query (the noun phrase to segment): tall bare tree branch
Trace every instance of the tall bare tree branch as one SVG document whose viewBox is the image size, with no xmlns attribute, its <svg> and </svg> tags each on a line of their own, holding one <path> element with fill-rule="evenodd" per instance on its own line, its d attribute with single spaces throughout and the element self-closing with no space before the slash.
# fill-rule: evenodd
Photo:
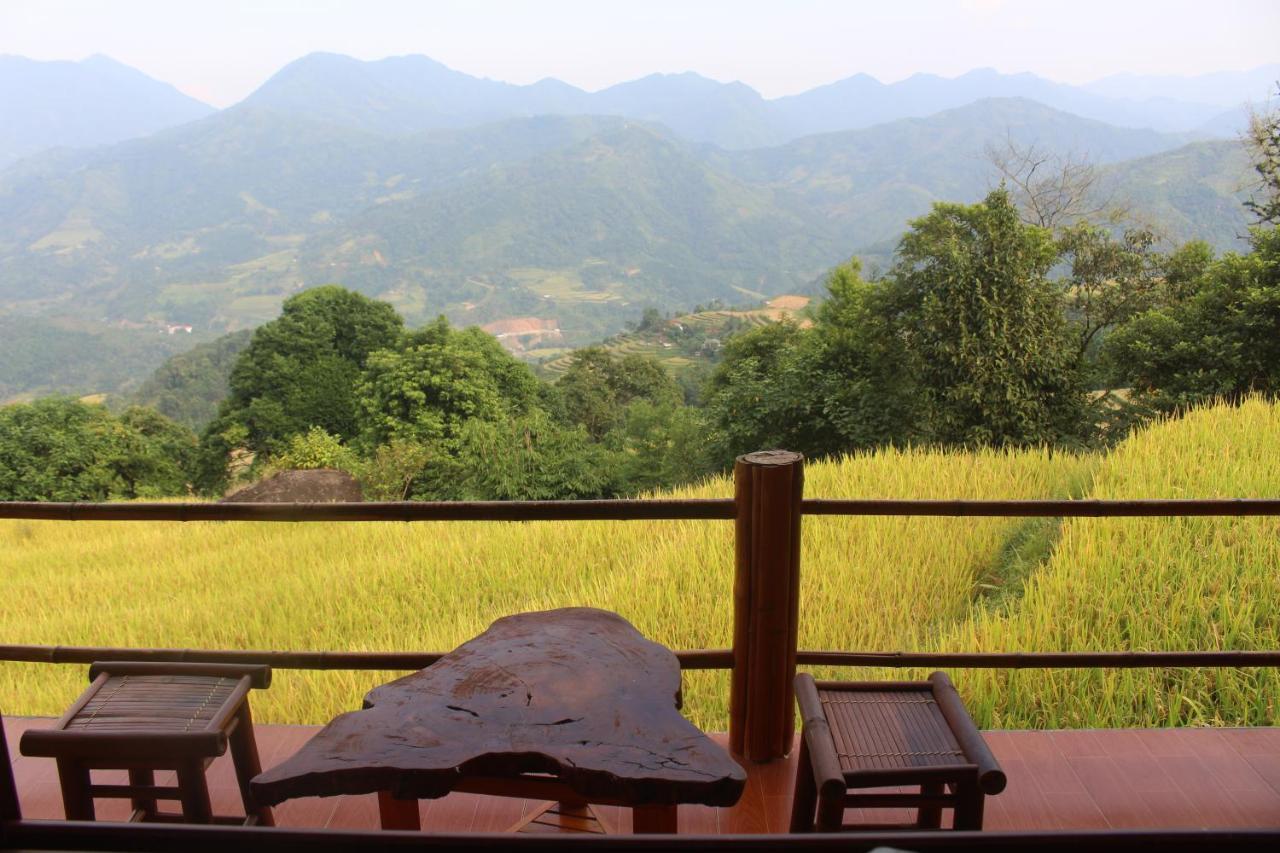
<svg viewBox="0 0 1280 853">
<path fill-rule="evenodd" d="M 1022 218 L 1028 223 L 1055 230 L 1101 216 L 1113 223 L 1128 217 L 1128 206 L 1119 203 L 1104 189 L 1101 171 L 1087 156 L 1072 152 L 1058 154 L 1035 144 L 1022 144 L 1007 135 L 1002 143 L 989 143 L 985 148 L 986 158 L 995 168 L 1017 202 Z"/>
</svg>

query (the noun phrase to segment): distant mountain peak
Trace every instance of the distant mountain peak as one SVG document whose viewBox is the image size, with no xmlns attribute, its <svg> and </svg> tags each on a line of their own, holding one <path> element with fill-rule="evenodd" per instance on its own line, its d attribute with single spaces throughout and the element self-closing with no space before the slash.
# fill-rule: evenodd
<svg viewBox="0 0 1280 853">
<path fill-rule="evenodd" d="M 51 147 L 85 148 L 142 136 L 212 114 L 215 109 L 140 71 L 104 54 L 96 54 L 79 61 L 40 61 L 14 56 L 0 57 L 0 169 L 19 159 Z"/>
</svg>

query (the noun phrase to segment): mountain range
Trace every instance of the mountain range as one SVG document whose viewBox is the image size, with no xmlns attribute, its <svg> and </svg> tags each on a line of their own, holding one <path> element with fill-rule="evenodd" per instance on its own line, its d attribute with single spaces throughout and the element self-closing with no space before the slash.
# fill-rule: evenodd
<svg viewBox="0 0 1280 853">
<path fill-rule="evenodd" d="M 525 87 L 474 77 L 422 56 L 404 56 L 366 62 L 335 54 L 316 53 L 300 58 L 277 73 L 242 103 L 280 112 L 388 133 L 407 133 L 537 115 L 615 115 L 662 124 L 684 138 L 729 149 L 745 149 L 779 144 L 810 134 L 863 128 L 907 117 L 922 117 L 987 98 L 1028 98 L 1066 112 L 1122 126 L 1175 132 L 1234 133 L 1243 123 L 1245 102 L 1266 99 L 1270 84 L 1280 77 L 1280 63 L 1252 70 L 1184 79 L 1179 89 L 1178 78 L 1108 77 L 1087 88 L 1061 84 L 1028 73 L 1004 74 L 981 68 L 952 79 L 921 73 L 889 85 L 863 73 L 795 95 L 769 100 L 741 82 L 721 83 L 694 73 L 656 74 L 591 93 L 550 78 Z"/>
<path fill-rule="evenodd" d="M 384 134 L 409 134 L 428 130 L 467 127 L 513 118 L 547 115 L 614 115 L 662 124 L 686 139 L 734 150 L 776 145 L 810 134 L 864 128 L 906 117 L 922 117 L 987 98 L 1024 97 L 1072 114 L 1125 127 L 1231 136 L 1243 126 L 1246 104 L 1265 101 L 1280 79 L 1280 64 L 1190 77 L 1115 75 L 1081 86 L 1058 83 L 1029 73 L 1007 74 L 980 68 L 954 78 L 922 73 L 888 85 L 862 73 L 794 95 L 768 100 L 742 82 L 718 82 L 692 72 L 650 75 L 591 93 L 550 77 L 526 86 L 475 77 L 418 54 L 366 61 L 331 53 L 312 53 L 286 65 L 240 104 Z M 15 56 L 0 56 L 0 167 L 49 146 L 88 147 L 144 135 L 208 115 L 214 109 L 108 57 L 94 56 L 80 62 L 39 62 Z"/>
<path fill-rule="evenodd" d="M 94 56 L 79 62 L 40 62 L 16 56 L 0 55 L 0 168 L 16 160 L 51 147 L 92 147 L 146 135 L 161 129 L 202 118 L 214 112 L 214 108 L 185 95 L 169 85 L 104 56 Z"/>
<path fill-rule="evenodd" d="M 29 333 L 65 337 L 110 329 L 113 344 L 193 326 L 193 341 L 274 318 L 282 300 L 302 287 L 334 281 L 390 301 L 414 324 L 441 312 L 467 325 L 525 316 L 551 320 L 574 346 L 600 338 L 650 306 L 671 310 L 713 300 L 739 304 L 786 291 L 816 291 L 826 270 L 855 252 L 883 260 L 908 222 L 938 200 L 974 201 L 997 183 L 983 149 L 1008 142 L 1087 156 L 1103 166 L 1106 182 L 1175 242 L 1202 236 L 1223 249 L 1238 245 L 1246 223 L 1238 198 L 1250 176 L 1239 142 L 1213 139 L 1194 129 L 1203 115 L 1221 114 L 1230 84 L 1222 80 L 1202 105 L 1169 98 L 1167 82 L 1113 81 L 1107 95 L 1031 78 L 978 71 L 952 81 L 920 75 L 889 87 L 858 77 L 797 96 L 767 101 L 743 84 L 720 84 L 695 75 L 656 75 L 590 94 L 551 79 L 525 87 L 471 77 L 419 56 L 369 62 L 319 53 L 289 65 L 241 104 L 135 138 L 94 147 L 61 147 L 26 157 L 0 172 L 0 318 L 32 318 Z M 1080 113 L 1122 105 L 1170 103 L 1157 129 L 1117 125 Z M 38 365 L 26 364 L 24 378 L 6 377 L 5 341 L 0 342 L 0 397 L 30 391 Z M 1032 91 L 1040 97 L 972 97 L 1001 88 Z M 1044 103 L 1069 94 L 1078 110 L 1071 113 Z M 1147 91 L 1157 94 L 1142 101 L 1112 97 Z"/>
</svg>

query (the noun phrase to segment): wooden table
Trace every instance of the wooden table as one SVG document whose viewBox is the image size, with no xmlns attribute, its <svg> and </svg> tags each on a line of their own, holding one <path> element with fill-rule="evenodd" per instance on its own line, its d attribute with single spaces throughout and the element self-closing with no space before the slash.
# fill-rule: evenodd
<svg viewBox="0 0 1280 853">
<path fill-rule="evenodd" d="M 676 804 L 733 805 L 744 790 L 746 775 L 727 753 L 679 714 L 681 675 L 678 661 L 668 649 L 643 637 L 630 623 L 614 613 L 590 608 L 570 608 L 509 616 L 425 669 L 370 691 L 363 710 L 338 716 L 288 760 L 258 776 L 250 783 L 257 802 L 270 806 L 295 797 L 378 793 L 383 828 L 419 828 L 417 798 L 439 798 L 452 791 L 552 800 L 574 806 L 590 803 L 632 807 L 635 832 L 676 832 Z"/>
</svg>

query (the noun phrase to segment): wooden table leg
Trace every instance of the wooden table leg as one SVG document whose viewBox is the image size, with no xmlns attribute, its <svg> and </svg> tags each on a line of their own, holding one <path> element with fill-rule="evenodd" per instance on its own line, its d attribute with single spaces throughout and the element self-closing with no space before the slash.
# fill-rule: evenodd
<svg viewBox="0 0 1280 853">
<path fill-rule="evenodd" d="M 392 830 L 420 830 L 421 826 L 417 799 L 404 800 L 393 797 L 388 791 L 378 791 L 378 800 L 381 828 Z"/>
<path fill-rule="evenodd" d="M 633 806 L 633 834 L 675 834 L 678 830 L 678 807 L 674 805 Z"/>
</svg>

